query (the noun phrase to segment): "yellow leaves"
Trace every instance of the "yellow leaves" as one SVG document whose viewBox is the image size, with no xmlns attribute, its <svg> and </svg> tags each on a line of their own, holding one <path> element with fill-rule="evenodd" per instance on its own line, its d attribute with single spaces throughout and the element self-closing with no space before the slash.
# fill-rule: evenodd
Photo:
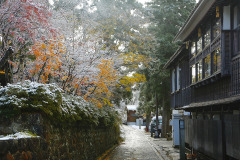
<svg viewBox="0 0 240 160">
<path fill-rule="evenodd" d="M 42 49 L 46 49 L 46 47 L 45 43 L 42 43 L 41 46 Z"/>
<path fill-rule="evenodd" d="M 66 76 L 62 77 L 62 80 L 65 81 L 68 77 L 69 76 Z"/>
<path fill-rule="evenodd" d="M 126 91 L 131 91 L 131 89 L 132 88 L 128 87 L 127 86 Z"/>
<path fill-rule="evenodd" d="M 122 86 L 125 86 L 125 90 L 130 91 L 131 91 L 131 86 L 133 86 L 133 85 L 138 83 L 142 83 L 146 81 L 145 75 L 137 74 L 139 73 L 136 73 L 132 74 L 132 76 L 129 76 L 123 77 L 119 80 Z"/>
<path fill-rule="evenodd" d="M 124 59 L 123 60 L 124 65 L 126 65 L 130 68 L 134 69 L 138 68 L 143 65 L 143 66 L 148 67 L 148 63 L 150 62 L 150 58 L 144 55 L 136 54 L 135 54 L 131 52 L 130 53 L 121 55 L 120 58 Z"/>
</svg>

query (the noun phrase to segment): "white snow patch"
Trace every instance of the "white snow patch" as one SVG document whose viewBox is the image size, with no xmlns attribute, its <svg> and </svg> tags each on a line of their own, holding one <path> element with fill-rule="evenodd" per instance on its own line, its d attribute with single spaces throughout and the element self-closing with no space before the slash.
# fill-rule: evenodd
<svg viewBox="0 0 240 160">
<path fill-rule="evenodd" d="M 135 110 L 137 109 L 137 105 L 127 105 L 127 109 L 130 110 L 136 111 Z"/>
<path fill-rule="evenodd" d="M 6 136 L 1 137 L 1 136 L 0 135 L 1 139 L 0 137 L 0 140 L 7 140 L 14 139 L 29 138 L 37 138 L 40 136 L 34 136 L 29 133 L 25 132 L 16 132 L 18 133 L 8 135 Z"/>
</svg>

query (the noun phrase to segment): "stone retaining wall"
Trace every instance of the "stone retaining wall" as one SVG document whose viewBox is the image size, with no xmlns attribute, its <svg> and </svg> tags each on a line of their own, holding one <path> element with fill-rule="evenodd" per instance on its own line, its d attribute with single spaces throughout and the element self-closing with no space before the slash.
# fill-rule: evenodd
<svg viewBox="0 0 240 160">
<path fill-rule="evenodd" d="M 83 126 L 80 124 L 63 124 L 58 125 L 47 118 L 46 119 L 40 114 L 23 114 L 15 118 L 11 118 L 7 119 L 0 118 L 0 135 L 12 134 L 21 131 L 27 131 L 36 134 L 40 137 L 25 138 L 4 140 L 0 140 L 0 159 L 3 160 L 59 160 L 94 160 L 108 149 L 118 142 L 119 136 L 119 132 L 118 127 L 111 126 L 110 127 Z"/>
</svg>

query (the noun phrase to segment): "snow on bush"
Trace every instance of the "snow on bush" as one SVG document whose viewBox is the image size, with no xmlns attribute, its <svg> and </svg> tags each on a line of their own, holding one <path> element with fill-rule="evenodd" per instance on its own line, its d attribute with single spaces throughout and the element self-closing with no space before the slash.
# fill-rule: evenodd
<svg viewBox="0 0 240 160">
<path fill-rule="evenodd" d="M 93 123 L 97 125 L 102 122 L 104 125 L 108 125 L 113 122 L 116 118 L 116 113 L 109 107 L 98 108 L 87 102 L 81 97 L 77 96 L 69 95 L 65 93 L 55 84 L 44 84 L 28 81 L 21 83 L 13 84 L 9 84 L 6 86 L 0 88 L 0 116 L 13 116 L 21 112 L 42 112 L 51 117 L 58 120 L 65 121 L 79 121 Z"/>
</svg>

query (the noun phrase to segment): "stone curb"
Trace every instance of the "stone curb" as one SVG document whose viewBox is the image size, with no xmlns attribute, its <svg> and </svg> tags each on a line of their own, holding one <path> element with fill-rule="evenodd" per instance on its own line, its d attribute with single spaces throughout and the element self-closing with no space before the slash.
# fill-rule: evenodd
<svg viewBox="0 0 240 160">
<path fill-rule="evenodd" d="M 169 153 L 169 149 L 171 150 L 175 150 L 174 147 L 167 147 L 163 146 L 165 145 L 161 146 L 161 142 L 163 142 L 163 143 L 167 141 L 160 139 L 162 138 L 156 138 L 150 137 L 150 134 L 146 132 L 145 131 L 145 135 L 146 135 L 148 140 L 152 147 L 154 147 L 161 156 L 161 160 L 176 160 L 176 157 L 173 157 L 171 154 L 173 153 Z M 174 153 L 176 152 L 177 155 L 179 153 L 177 152 L 179 151 L 174 151 Z M 153 141 L 157 141 L 157 143 L 155 142 Z"/>
<path fill-rule="evenodd" d="M 108 158 L 111 154 L 121 143 L 119 144 L 117 144 L 112 147 L 100 156 L 97 160 L 108 160 Z"/>
</svg>

